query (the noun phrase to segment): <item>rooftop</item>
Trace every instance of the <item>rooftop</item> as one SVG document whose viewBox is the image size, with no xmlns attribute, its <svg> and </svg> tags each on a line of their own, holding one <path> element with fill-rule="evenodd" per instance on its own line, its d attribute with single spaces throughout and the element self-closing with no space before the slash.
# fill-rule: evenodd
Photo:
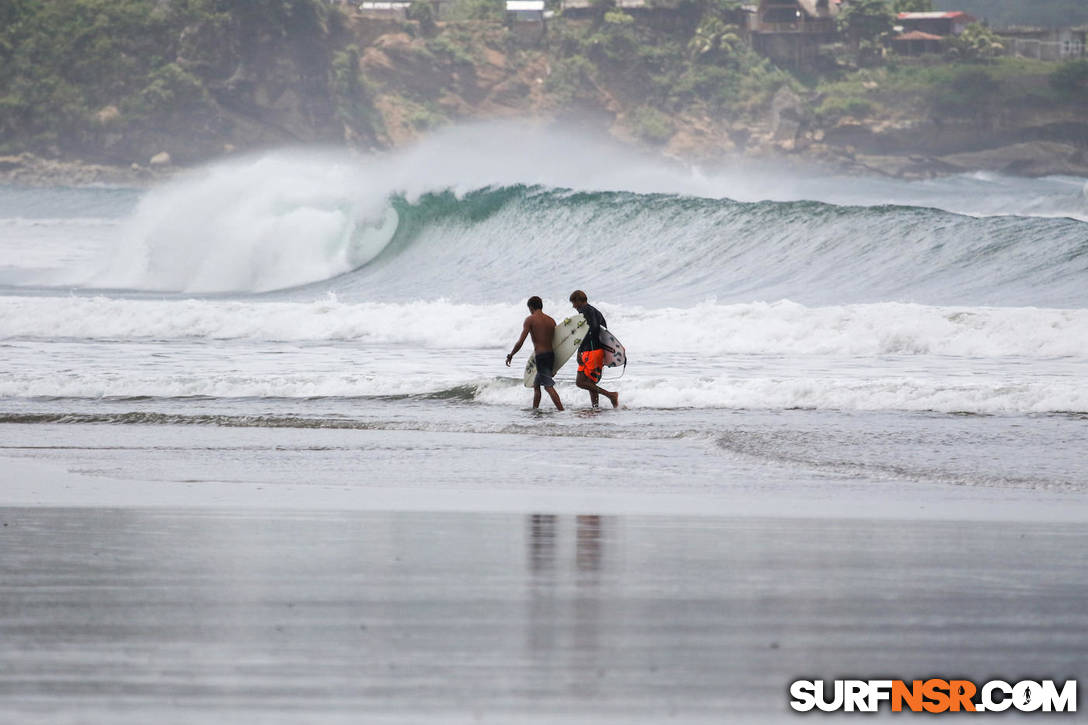
<svg viewBox="0 0 1088 725">
<path fill-rule="evenodd" d="M 902 12 L 898 14 L 898 19 L 903 20 L 924 20 L 947 19 L 968 19 L 973 20 L 973 17 L 962 11 L 934 11 L 932 12 Z"/>
</svg>

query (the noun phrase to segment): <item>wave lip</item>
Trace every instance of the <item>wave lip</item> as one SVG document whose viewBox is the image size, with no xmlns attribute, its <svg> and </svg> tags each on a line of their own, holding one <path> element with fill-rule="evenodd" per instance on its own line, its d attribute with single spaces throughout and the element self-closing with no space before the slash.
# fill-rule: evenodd
<svg viewBox="0 0 1088 725">
<path fill-rule="evenodd" d="M 922 206 L 841 206 L 815 201 L 746 202 L 690 196 L 518 185 L 481 188 L 464 193 L 442 192 L 393 199 L 401 221 L 393 241 L 370 265 L 318 287 L 346 298 L 391 301 L 438 296 L 457 301 L 491 298 L 509 299 L 512 290 L 537 289 L 543 280 L 552 290 L 591 289 L 594 295 L 654 306 L 691 304 L 706 299 L 739 302 L 788 298 L 819 305 L 907 300 L 934 304 L 1088 306 L 1088 292 L 1081 281 L 1088 272 L 1088 224 L 1064 218 L 971 217 Z"/>
</svg>

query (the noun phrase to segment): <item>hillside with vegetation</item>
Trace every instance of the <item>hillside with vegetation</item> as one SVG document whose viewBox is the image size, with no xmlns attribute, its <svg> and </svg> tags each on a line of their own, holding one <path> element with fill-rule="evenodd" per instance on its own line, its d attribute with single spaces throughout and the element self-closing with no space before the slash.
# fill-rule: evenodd
<svg viewBox="0 0 1088 725">
<path fill-rule="evenodd" d="M 555 17 L 542 38 L 529 37 L 505 22 L 499 0 L 459 0 L 450 18 L 437 22 L 429 4 L 415 2 L 407 20 L 373 20 L 320 0 L 256 0 L 242 4 L 219 0 L 14 0 L 0 7 L 0 156 L 0 169 L 15 173 L 34 164 L 24 154 L 143 169 L 155 158 L 162 164 L 192 164 L 235 152 L 280 145 L 343 144 L 362 150 L 396 147 L 442 125 L 484 118 L 545 118 L 560 124 L 603 126 L 618 138 L 687 159 L 712 160 L 735 155 L 796 156 L 885 173 L 922 176 L 976 166 L 1020 173 L 1088 173 L 1088 61 L 1052 63 L 1000 56 L 1000 44 L 987 28 L 975 25 L 938 58 L 899 58 L 888 49 L 894 9 L 930 6 L 927 0 L 857 0 L 839 19 L 845 38 L 802 67 L 780 67 L 755 52 L 745 40 L 740 3 L 727 0 L 678 0 L 664 13 L 637 16 L 602 0 L 584 18 Z"/>
</svg>

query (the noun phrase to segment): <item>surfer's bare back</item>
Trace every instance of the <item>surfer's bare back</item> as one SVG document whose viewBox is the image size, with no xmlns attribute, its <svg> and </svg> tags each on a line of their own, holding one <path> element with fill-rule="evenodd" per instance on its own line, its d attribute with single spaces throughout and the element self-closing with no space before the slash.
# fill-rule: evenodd
<svg viewBox="0 0 1088 725">
<path fill-rule="evenodd" d="M 527 336 L 531 337 L 534 348 L 536 363 L 536 376 L 534 380 L 534 391 L 533 408 L 538 408 L 541 398 L 541 388 L 546 389 L 557 410 L 565 410 L 554 386 L 553 378 L 555 359 L 553 345 L 556 323 L 554 319 L 542 312 L 543 304 L 540 296 L 533 296 L 526 302 L 531 314 L 524 320 L 522 333 L 510 354 L 506 358 L 506 366 L 510 366 L 513 357 L 521 348 Z"/>
</svg>

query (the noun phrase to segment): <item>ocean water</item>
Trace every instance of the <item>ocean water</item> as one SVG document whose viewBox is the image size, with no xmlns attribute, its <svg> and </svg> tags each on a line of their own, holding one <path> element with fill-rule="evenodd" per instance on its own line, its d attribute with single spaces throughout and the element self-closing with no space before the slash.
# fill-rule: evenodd
<svg viewBox="0 0 1088 725">
<path fill-rule="evenodd" d="M 793 722 L 784 694 L 795 677 L 1082 678 L 1086 652 L 1084 527 L 1088 511 L 1088 182 L 1073 178 L 1018 179 L 981 173 L 915 183 L 761 166 L 696 169 L 649 159 L 600 143 L 499 124 L 449 131 L 399 153 L 363 157 L 313 149 L 266 152 L 199 168 L 153 188 L 0 188 L 0 672 L 0 718 L 20 722 L 626 722 Z M 603 386 L 620 392 L 620 409 L 592 410 L 569 365 L 556 376 L 567 411 L 533 410 L 520 374 L 527 351 L 504 367 L 533 294 L 559 319 L 574 288 L 584 289 L 629 351 L 626 370 L 607 369 Z"/>
<path fill-rule="evenodd" d="M 745 481 L 880 481 L 1083 492 L 1088 483 L 1084 426 L 1088 408 L 1088 198 L 1082 178 L 1019 179 L 980 174 L 920 182 L 854 178 L 753 167 L 706 170 L 669 166 L 589 141 L 544 135 L 526 144 L 503 125 L 452 131 L 401 153 L 367 157 L 308 150 L 274 152 L 224 161 L 153 188 L 0 188 L 0 410 L 9 455 L 62 461 L 74 468 L 136 479 L 154 468 L 151 440 L 211 428 L 226 442 L 254 427 L 296 432 L 305 449 L 310 430 L 454 434 L 470 441 L 510 435 L 510 443 L 484 445 L 486 465 L 577 488 L 599 447 L 615 458 L 608 486 L 712 494 L 723 485 L 722 467 L 743 466 Z M 604 385 L 620 392 L 622 409 L 594 412 L 567 367 L 558 376 L 567 413 L 528 410 L 531 395 L 517 379 L 526 351 L 509 370 L 501 363 L 520 331 L 527 296 L 542 295 L 546 312 L 560 318 L 571 312 L 566 296 L 584 288 L 629 350 L 628 369 L 606 371 Z M 204 480 L 237 465 L 239 479 L 256 464 L 245 456 L 214 455 L 211 444 L 189 462 L 171 461 L 175 480 Z M 430 483 L 489 479 L 458 443 L 438 443 L 437 459 L 458 462 L 429 472 Z M 316 451 L 288 464 L 280 476 L 314 475 L 339 484 L 357 472 L 358 456 L 309 470 Z M 549 463 L 547 447 L 525 463 L 518 440 L 584 441 L 566 471 Z M 389 459 L 417 464 L 384 472 L 383 484 L 417 484 L 420 455 L 395 444 Z M 102 462 L 101 432 L 139 448 Z"/>
</svg>

